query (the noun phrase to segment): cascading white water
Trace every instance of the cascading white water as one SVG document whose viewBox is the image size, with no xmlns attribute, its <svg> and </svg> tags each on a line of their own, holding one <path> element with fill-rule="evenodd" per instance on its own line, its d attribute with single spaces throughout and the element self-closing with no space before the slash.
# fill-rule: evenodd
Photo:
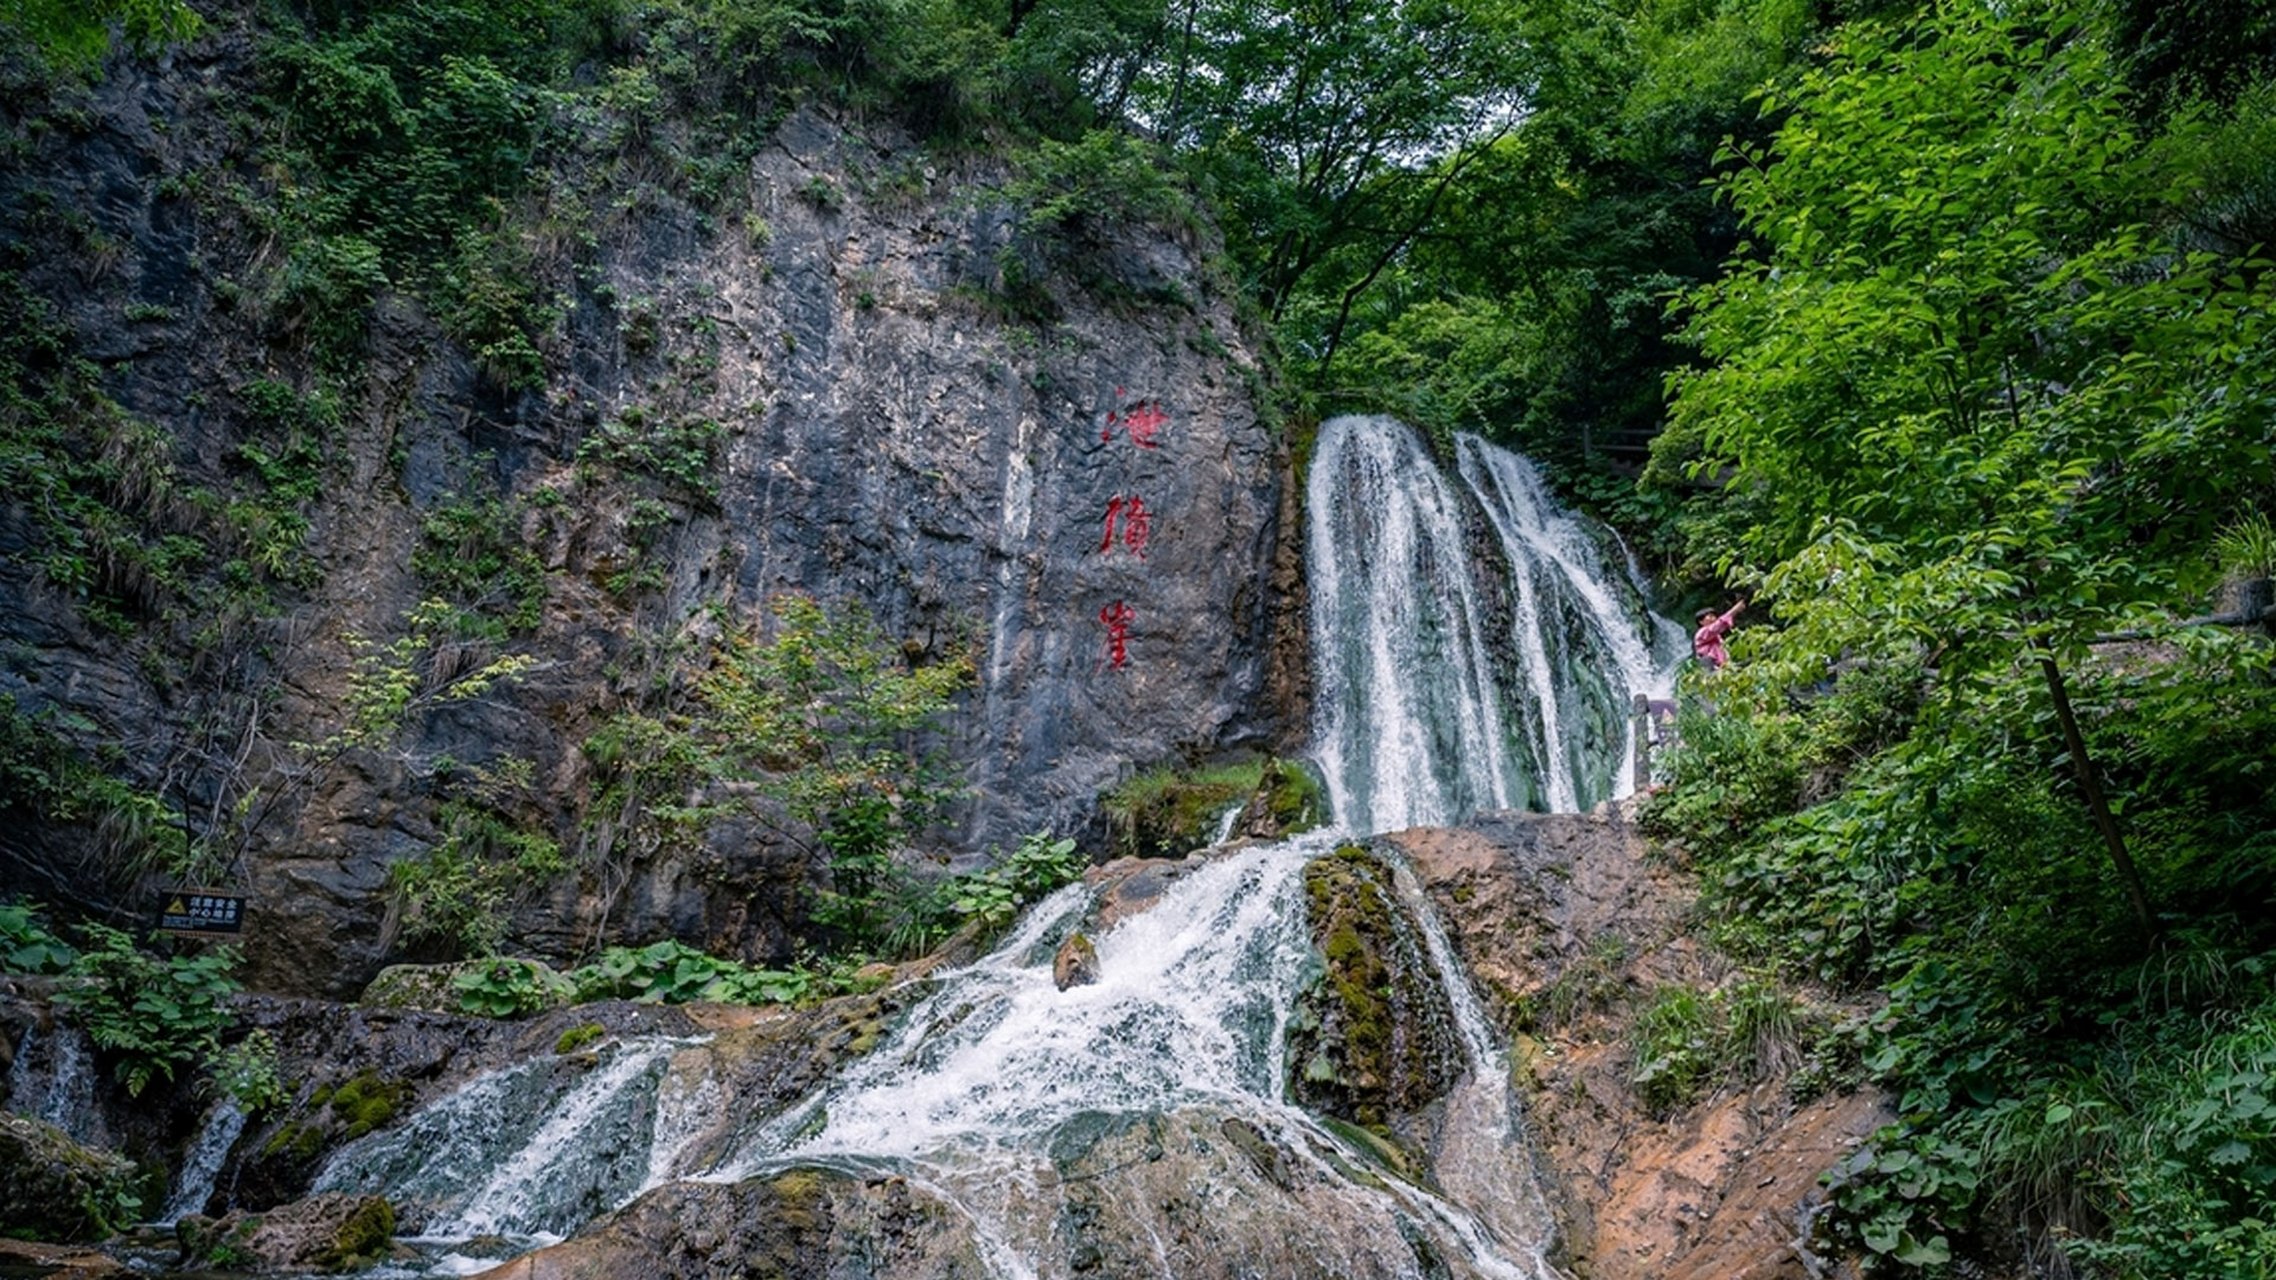
<svg viewBox="0 0 2276 1280">
<path fill-rule="evenodd" d="M 1478 593 L 1456 495 L 1412 431 L 1388 418 L 1341 417 L 1322 426 L 1307 483 L 1312 637 L 1315 673 L 1315 756 L 1323 769 L 1340 824 L 1359 833 L 1445 823 L 1481 810 L 1525 806 L 1533 799 L 1525 742 L 1511 732 L 1496 679 L 1487 615 Z"/>
<path fill-rule="evenodd" d="M 1553 500 L 1532 464 L 1471 435 L 1456 437 L 1459 488 L 1446 479 L 1413 430 L 1391 418 L 1347 416 L 1323 424 L 1309 477 L 1311 608 L 1316 661 L 1316 753 L 1343 821 L 1360 832 L 1453 821 L 1488 808 L 1527 807 L 1572 812 L 1625 791 L 1630 698 L 1665 694 L 1681 638 L 1644 609 L 1632 575 L 1609 575 L 1589 528 Z M 1491 559 L 1472 546 L 1473 512 L 1505 578 L 1485 578 Z M 1506 593 L 1507 623 L 1496 625 L 1496 601 Z"/>
<path fill-rule="evenodd" d="M 425 1218 L 424 1235 L 444 1240 L 489 1235 L 554 1240 L 651 1185 L 658 1124 L 658 1088 L 668 1058 L 689 1041 L 657 1037 L 603 1043 L 590 1060 L 539 1058 L 482 1077 L 416 1114 L 407 1124 L 352 1142 L 334 1153 L 314 1180 L 314 1191 L 382 1192 Z"/>
<path fill-rule="evenodd" d="M 1335 1172 L 1328 1156 L 1339 1144 L 1314 1118 L 1285 1100 L 1287 1020 L 1317 967 L 1304 899 L 1303 866 L 1335 843 L 1331 832 L 1222 857 L 1180 879 L 1155 903 L 1097 939 L 1099 982 L 1058 991 L 1051 976 L 1053 947 L 1087 915 L 1090 891 L 1073 886 L 1033 909 L 1016 933 L 987 958 L 943 978 L 943 988 L 914 1009 L 891 1040 L 772 1123 L 710 1176 L 727 1181 L 814 1163 L 894 1170 L 952 1199 L 969 1214 L 987 1257 L 1007 1276 L 1034 1276 L 1033 1258 L 1049 1254 L 1057 1214 L 1048 1210 L 1058 1176 L 1050 1153 L 1066 1129 L 1107 1116 L 1162 1116 L 1196 1112 L 1243 1120 L 1320 1174 L 1350 1220 L 1383 1222 L 1382 1236 L 1396 1244 L 1395 1222 L 1425 1223 L 1479 1275 L 1540 1280 L 1553 1274 L 1539 1255 L 1547 1218 L 1519 1160 L 1504 1160 L 1494 1187 L 1464 1205 L 1410 1185 L 1362 1186 Z M 1483 1090 L 1506 1099 L 1506 1070 L 1495 1060 L 1478 1060 L 1471 1075 Z"/>
<path fill-rule="evenodd" d="M 1624 562 L 1625 582 L 1606 571 L 1598 539 L 1582 521 L 1555 501 L 1536 467 L 1525 459 L 1467 433 L 1455 436 L 1458 471 L 1497 533 L 1518 603 L 1508 637 L 1508 647 L 1521 656 L 1536 727 L 1534 758 L 1543 766 L 1552 811 L 1577 811 L 1598 799 L 1626 793 L 1624 767 L 1631 743 L 1631 696 L 1666 697 L 1681 648 L 1681 632 L 1643 608 L 1632 561 Z"/>
<path fill-rule="evenodd" d="M 1404 1276 L 1436 1272 L 1418 1238 L 1469 1275 L 1547 1280 L 1548 1207 L 1531 1177 L 1504 1053 L 1412 872 L 1394 863 L 1394 883 L 1450 1005 L 1468 1071 L 1446 1096 L 1435 1187 L 1354 1172 L 1365 1160 L 1287 1097 L 1289 1017 L 1318 973 L 1302 870 L 1341 837 L 1460 819 L 1495 806 L 1578 807 L 1617 789 L 1629 694 L 1664 682 L 1668 635 L 1654 633 L 1634 580 L 1612 581 L 1586 528 L 1555 506 L 1526 462 L 1469 436 L 1457 440 L 1459 486 L 1444 477 L 1410 430 L 1387 419 L 1340 418 L 1324 427 L 1310 477 L 1312 583 L 1319 715 L 1317 747 L 1338 829 L 1224 856 L 1176 878 L 1150 905 L 1096 937 L 1098 982 L 1058 991 L 1052 976 L 1053 949 L 1092 912 L 1092 891 L 1076 885 L 1037 905 L 993 953 L 937 980 L 884 1043 L 786 1111 L 751 1117 L 729 1148 L 693 1141 L 712 1113 L 735 1104 L 718 1078 L 667 1070 L 678 1041 L 610 1042 L 580 1076 L 555 1061 L 530 1062 L 481 1078 L 392 1131 L 343 1148 L 318 1179 L 319 1190 L 379 1190 L 425 1214 L 430 1237 L 556 1237 L 670 1178 L 735 1180 L 817 1165 L 899 1176 L 960 1211 L 977 1255 L 997 1276 L 1024 1279 L 1065 1270 L 1068 1174 L 1060 1156 L 1084 1134 L 1142 1118 L 1194 1139 L 1237 1124 L 1288 1161 L 1310 1217 L 1278 1247 L 1282 1264 L 1310 1272 Z M 1152 1243 L 1157 1274 L 1179 1274 L 1145 1191 L 1125 1189 L 1122 1206 Z M 1479 575 L 1498 553 L 1507 580 Z"/>
<path fill-rule="evenodd" d="M 213 1103 L 187 1155 L 175 1186 L 154 1225 L 172 1226 L 185 1216 L 203 1213 L 214 1191 L 216 1178 L 246 1124 L 247 1114 L 232 1100 L 226 1096 Z"/>
</svg>

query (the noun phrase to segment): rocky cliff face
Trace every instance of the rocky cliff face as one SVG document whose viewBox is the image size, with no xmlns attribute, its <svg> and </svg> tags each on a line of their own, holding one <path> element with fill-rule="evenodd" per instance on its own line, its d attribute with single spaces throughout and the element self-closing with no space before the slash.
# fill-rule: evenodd
<svg viewBox="0 0 2276 1280">
<path fill-rule="evenodd" d="M 385 929 L 388 869 L 437 846 L 451 778 L 507 779 L 514 820 L 562 844 L 573 868 L 513 919 L 517 944 L 546 953 L 665 934 L 755 958 L 786 952 L 809 857 L 758 823 L 725 825 L 676 853 L 610 849 L 589 740 L 614 712 L 643 705 L 692 636 L 758 619 L 781 591 L 864 606 L 915 665 L 970 656 L 977 674 L 944 730 L 969 795 L 936 838 L 941 854 L 966 860 L 1031 829 L 1080 829 L 1099 789 L 1139 765 L 1266 741 L 1282 729 L 1264 693 L 1292 581 L 1271 571 L 1285 530 L 1282 447 L 1257 414 L 1256 365 L 1212 272 L 1206 236 L 1086 222 L 1046 243 L 1023 231 L 991 159 L 928 155 L 888 126 L 799 108 L 716 201 L 698 202 L 634 163 L 585 180 L 583 212 L 516 210 L 500 231 L 551 299 L 538 380 L 508 377 L 407 297 L 378 289 L 354 374 L 320 389 L 309 333 L 342 318 L 294 293 L 257 146 L 231 112 L 255 58 L 241 15 L 223 9 L 200 41 L 158 63 L 116 62 L 92 91 L 18 83 L 4 122 L 17 144 L 0 163 L 10 320 L 25 334 L 9 370 L 53 426 L 11 425 L 0 541 L 0 693 L 13 698 L 11 749 L 44 779 L 9 796 L 0 857 L 8 881 L 97 910 L 147 910 L 152 865 L 240 812 L 254 815 L 228 877 L 254 896 L 247 942 L 255 980 L 284 989 L 351 991 L 395 949 Z M 438 702 L 382 748 L 311 754 L 345 723 L 355 638 L 398 639 L 419 601 L 440 596 L 498 625 L 448 634 L 426 657 L 429 681 L 514 653 L 533 664 L 484 698 Z"/>
</svg>

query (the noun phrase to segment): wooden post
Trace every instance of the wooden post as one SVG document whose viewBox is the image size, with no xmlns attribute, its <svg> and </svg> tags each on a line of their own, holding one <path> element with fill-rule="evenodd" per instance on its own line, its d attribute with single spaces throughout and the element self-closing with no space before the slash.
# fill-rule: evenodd
<svg viewBox="0 0 2276 1280">
<path fill-rule="evenodd" d="M 1651 713 L 1649 696 L 1644 693 L 1636 693 L 1633 698 L 1632 724 L 1633 748 L 1634 791 L 1641 793 L 1648 791 L 1651 785 Z"/>
<path fill-rule="evenodd" d="M 2159 934 L 2140 873 L 2109 808 L 2067 694 L 2066 684 L 2052 650 L 2040 646 L 2035 653 L 2051 698 L 2077 782 L 2118 875 L 2144 938 L 2154 941 Z"/>
</svg>

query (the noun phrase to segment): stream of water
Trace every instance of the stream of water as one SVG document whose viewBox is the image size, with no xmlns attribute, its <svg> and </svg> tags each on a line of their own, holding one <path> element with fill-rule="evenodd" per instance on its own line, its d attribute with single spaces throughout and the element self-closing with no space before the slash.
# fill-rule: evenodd
<svg viewBox="0 0 2276 1280">
<path fill-rule="evenodd" d="M 1510 807 L 1574 809 L 1621 791 L 1629 696 L 1664 688 L 1673 644 L 1642 603 L 1633 575 L 1609 573 L 1599 536 L 1554 504 L 1529 463 L 1470 436 L 1457 440 L 1455 476 L 1443 475 L 1410 429 L 1384 418 L 1339 418 L 1323 427 L 1310 478 L 1311 570 L 1318 692 L 1317 753 L 1336 820 L 1328 831 L 1221 854 L 1188 867 L 1150 905 L 1096 936 L 1098 982 L 1059 991 L 1051 975 L 1054 949 L 1093 916 L 1093 890 L 1073 885 L 1034 907 L 991 954 L 942 976 L 875 1049 L 779 1115 L 750 1117 L 726 1147 L 692 1141 L 707 1117 L 737 1105 L 686 1040 L 610 1041 L 576 1070 L 542 1059 L 484 1076 L 400 1126 L 342 1148 L 318 1177 L 318 1190 L 378 1190 L 423 1210 L 426 1235 L 445 1241 L 497 1234 L 530 1244 L 555 1239 L 670 1178 L 731 1182 L 813 1166 L 897 1176 L 956 1207 L 986 1268 L 1006 1280 L 1065 1276 L 1074 1161 L 1105 1135 L 1147 1125 L 1160 1175 L 1113 1170 L 1129 1216 L 1128 1249 L 1153 1252 L 1155 1274 L 1178 1274 L 1164 1192 L 1144 1179 L 1205 1176 L 1228 1134 L 1270 1157 L 1299 1220 L 1257 1220 L 1286 1266 L 1417 1277 L 1452 1259 L 1458 1275 L 1549 1280 L 1550 1213 L 1532 1175 L 1504 1052 L 1413 873 L 1394 865 L 1395 887 L 1453 1012 L 1465 1072 L 1447 1098 L 1434 1182 L 1357 1173 L 1365 1158 L 1287 1097 L 1289 1021 L 1321 971 L 1307 916 L 1304 866 L 1343 839 Z M 1267 1212 L 1234 1194 L 1217 1215 Z"/>
</svg>

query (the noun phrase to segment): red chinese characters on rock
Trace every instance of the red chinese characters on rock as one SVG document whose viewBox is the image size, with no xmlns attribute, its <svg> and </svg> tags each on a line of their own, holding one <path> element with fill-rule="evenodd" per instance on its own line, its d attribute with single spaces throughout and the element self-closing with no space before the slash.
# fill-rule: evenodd
<svg viewBox="0 0 2276 1280">
<path fill-rule="evenodd" d="M 1169 415 L 1156 400 L 1140 400 L 1106 414 L 1101 436 L 1102 442 L 1111 442 L 1117 430 L 1124 431 L 1133 444 L 1144 449 L 1159 448 L 1154 436 L 1170 421 Z M 1125 389 L 1117 387 L 1116 393 L 1118 401 L 1123 395 Z"/>
<path fill-rule="evenodd" d="M 1107 665 L 1118 670 L 1128 666 L 1129 630 L 1135 619 L 1135 610 L 1124 601 L 1118 600 L 1100 609 L 1098 617 L 1107 630 Z"/>
<path fill-rule="evenodd" d="M 1110 500 L 1105 516 L 1104 531 L 1099 548 L 1101 554 L 1110 553 L 1118 538 L 1118 522 L 1120 540 L 1127 549 L 1140 559 L 1144 559 L 1151 534 L 1152 516 L 1142 497 L 1117 495 Z"/>
</svg>

